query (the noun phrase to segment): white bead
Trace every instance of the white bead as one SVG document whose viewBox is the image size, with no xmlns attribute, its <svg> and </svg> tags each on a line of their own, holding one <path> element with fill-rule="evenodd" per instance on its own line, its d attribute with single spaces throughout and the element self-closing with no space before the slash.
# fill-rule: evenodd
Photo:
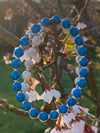
<svg viewBox="0 0 100 133">
<path fill-rule="evenodd" d="M 70 30 L 68 29 L 63 28 L 63 32 L 66 34 L 69 34 L 70 32 Z"/>
<path fill-rule="evenodd" d="M 28 81 L 31 77 L 31 73 L 28 71 L 24 71 L 22 74 L 22 78 L 26 81 Z"/>
<path fill-rule="evenodd" d="M 82 68 L 83 67 L 77 67 L 75 70 L 76 74 L 78 74 L 79 75 Z"/>
<path fill-rule="evenodd" d="M 75 60 L 79 65 L 79 61 L 84 57 L 80 56 L 77 56 Z"/>
<path fill-rule="evenodd" d="M 37 52 L 36 49 L 31 47 L 31 48 L 28 49 L 28 56 L 31 58 L 35 56 Z"/>
<path fill-rule="evenodd" d="M 24 92 L 29 91 L 29 84 L 24 82 L 20 85 L 22 85 L 22 91 Z"/>
<path fill-rule="evenodd" d="M 39 36 L 34 36 L 32 39 L 32 44 L 33 46 L 37 46 L 41 44 L 41 37 Z"/>
<path fill-rule="evenodd" d="M 75 78 L 74 82 L 77 86 L 77 82 L 81 79 L 79 77 L 77 78 Z"/>
<path fill-rule="evenodd" d="M 70 40 L 72 43 L 75 43 L 75 37 L 72 37 L 71 35 Z"/>
<path fill-rule="evenodd" d="M 34 65 L 32 60 L 27 60 L 27 62 L 26 60 L 24 64 L 27 69 L 30 70 L 33 66 Z"/>
<path fill-rule="evenodd" d="M 25 95 L 25 101 L 28 101 L 29 99 L 29 97 L 26 93 Z"/>
</svg>

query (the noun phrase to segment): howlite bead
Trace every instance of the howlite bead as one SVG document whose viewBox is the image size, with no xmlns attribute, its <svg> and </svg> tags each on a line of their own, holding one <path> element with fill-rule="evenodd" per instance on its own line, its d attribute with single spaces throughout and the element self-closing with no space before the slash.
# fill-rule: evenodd
<svg viewBox="0 0 100 133">
<path fill-rule="evenodd" d="M 59 115 L 57 111 L 51 111 L 50 114 L 50 118 L 54 120 L 58 118 Z"/>
<path fill-rule="evenodd" d="M 23 93 L 18 93 L 16 96 L 16 100 L 19 102 L 23 102 L 25 99 L 25 94 Z"/>
<path fill-rule="evenodd" d="M 19 57 L 23 56 L 24 52 L 22 48 L 17 48 L 15 51 L 15 56 L 19 58 Z"/>
<path fill-rule="evenodd" d="M 76 100 L 73 98 L 68 98 L 67 101 L 68 106 L 74 106 L 76 104 Z"/>
<path fill-rule="evenodd" d="M 54 18 L 53 19 L 57 20 L 56 21 L 56 24 L 60 24 L 61 23 L 61 19 L 60 16 L 56 15 L 52 17 Z"/>
<path fill-rule="evenodd" d="M 13 68 L 19 68 L 21 65 L 21 61 L 17 59 L 15 59 L 11 62 L 13 63 L 11 64 Z"/>
<path fill-rule="evenodd" d="M 72 27 L 70 31 L 70 33 L 72 36 L 76 36 L 80 33 L 79 32 L 78 28 L 74 27 Z"/>
<path fill-rule="evenodd" d="M 22 37 L 20 40 L 20 45 L 23 46 L 28 46 L 29 42 L 29 41 L 28 37 Z"/>
<path fill-rule="evenodd" d="M 42 122 L 46 122 L 48 119 L 48 114 L 46 112 L 42 112 L 39 114 L 39 118 Z"/>
<path fill-rule="evenodd" d="M 18 80 L 20 76 L 19 72 L 17 71 L 13 71 L 11 74 L 11 78 L 14 80 Z"/>
<path fill-rule="evenodd" d="M 63 114 L 67 113 L 68 109 L 69 108 L 65 105 L 61 105 L 59 108 L 59 112 L 62 114 Z"/>
<path fill-rule="evenodd" d="M 31 109 L 30 114 L 29 112 L 30 117 L 34 119 L 35 118 L 39 115 L 39 111 L 35 108 L 33 109 Z"/>
<path fill-rule="evenodd" d="M 13 83 L 12 87 L 14 91 L 20 91 L 21 89 L 21 84 L 18 82 L 14 82 L 16 83 Z"/>
<path fill-rule="evenodd" d="M 34 24 L 31 28 L 31 29 L 33 33 L 38 33 L 40 30 L 40 26 L 38 24 Z"/>
<path fill-rule="evenodd" d="M 71 27 L 71 21 L 66 19 L 66 20 L 63 21 L 62 26 L 66 29 Z"/>
</svg>

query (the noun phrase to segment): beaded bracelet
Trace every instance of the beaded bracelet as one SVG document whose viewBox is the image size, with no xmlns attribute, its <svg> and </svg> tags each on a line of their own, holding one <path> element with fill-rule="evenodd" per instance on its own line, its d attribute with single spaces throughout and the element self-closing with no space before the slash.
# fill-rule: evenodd
<svg viewBox="0 0 100 133">
<path fill-rule="evenodd" d="M 76 103 L 76 98 L 78 98 L 82 95 L 81 88 L 85 87 L 86 86 L 86 82 L 85 79 L 88 74 L 87 65 L 88 65 L 88 61 L 85 57 L 85 56 L 87 52 L 86 48 L 84 47 L 83 46 L 84 41 L 82 37 L 79 36 L 79 32 L 78 28 L 74 27 L 71 25 L 71 21 L 66 19 L 67 20 L 60 20 L 62 19 L 58 16 L 56 15 L 51 18 L 52 19 L 45 18 L 42 19 L 41 23 L 37 24 L 34 24 L 31 28 L 31 30 L 26 32 L 26 36 L 21 38 L 20 41 L 20 46 L 14 50 L 14 55 L 16 59 L 15 58 L 12 62 L 12 66 L 14 69 L 15 70 L 11 73 L 11 77 L 14 81 L 12 87 L 14 91 L 18 92 L 16 96 L 17 101 L 22 102 L 22 108 L 24 111 L 28 111 L 29 113 L 30 118 L 34 119 L 39 117 L 40 121 L 45 122 L 50 118 L 54 120 L 58 118 L 59 114 L 66 114 L 68 111 L 68 106 L 71 107 L 75 105 Z M 75 53 L 79 55 L 76 58 L 76 62 L 77 62 L 79 66 L 77 67 L 75 71 L 78 76 L 78 78 L 76 78 L 74 82 L 76 86 L 77 87 L 73 88 L 71 92 L 73 96 L 67 99 L 66 103 L 68 104 L 66 105 L 60 105 L 58 110 L 57 111 L 55 110 L 51 111 L 50 114 L 44 111 L 39 113 L 38 109 L 34 108 L 31 107 L 31 104 L 28 99 L 29 99 L 28 95 L 25 92 L 29 90 L 29 86 L 28 82 L 31 77 L 31 72 L 29 71 L 33 66 L 34 64 L 32 60 L 33 56 L 38 60 L 37 62 L 41 61 L 40 60 L 40 57 L 35 48 L 36 46 L 40 45 L 41 41 L 41 39 L 40 34 L 48 31 L 49 29 L 50 31 L 49 25 L 50 27 L 50 20 L 53 19 L 56 20 L 56 24 L 58 28 L 62 28 L 63 32 L 66 34 L 70 34 L 71 36 L 70 41 L 75 44 L 74 49 Z M 26 69 L 27 70 L 22 73 L 22 77 L 24 80 L 24 81 L 21 85 L 18 81 L 19 77 L 20 79 L 20 73 L 16 70 L 21 66 L 21 62 L 20 60 L 28 51 L 28 54 L 27 61 L 25 61 L 25 65 Z M 30 45 L 30 39 L 32 42 L 32 47 L 31 47 L 25 52 L 22 47 L 26 47 Z M 32 38 L 30 37 L 35 36 Z M 58 94 L 59 95 L 59 92 L 57 92 Z M 58 96 L 59 99 L 60 96 Z"/>
</svg>

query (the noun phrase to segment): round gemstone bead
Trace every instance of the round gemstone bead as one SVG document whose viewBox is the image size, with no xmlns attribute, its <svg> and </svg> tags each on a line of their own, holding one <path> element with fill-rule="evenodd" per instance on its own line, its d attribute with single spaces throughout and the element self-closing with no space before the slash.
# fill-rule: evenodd
<svg viewBox="0 0 100 133">
<path fill-rule="evenodd" d="M 51 111 L 50 114 L 50 118 L 54 120 L 58 118 L 59 115 L 57 111 Z"/>
<path fill-rule="evenodd" d="M 75 85 L 77 85 L 77 84 L 80 79 L 79 76 L 77 79 L 76 77 L 74 81 Z"/>
<path fill-rule="evenodd" d="M 20 91 L 21 89 L 21 84 L 18 82 L 14 82 L 16 83 L 13 83 L 12 87 L 14 91 Z"/>
<path fill-rule="evenodd" d="M 81 69 L 80 74 L 80 76 L 85 78 L 86 77 L 88 76 L 88 70 L 86 69 Z"/>
<path fill-rule="evenodd" d="M 86 48 L 83 47 L 78 50 L 78 54 L 81 56 L 85 56 L 87 53 L 87 52 Z"/>
<path fill-rule="evenodd" d="M 26 81 L 28 81 L 31 77 L 31 72 L 27 71 L 24 71 L 22 74 L 22 78 Z"/>
<path fill-rule="evenodd" d="M 68 106 L 74 106 L 76 104 L 76 100 L 73 98 L 68 98 L 67 101 Z"/>
<path fill-rule="evenodd" d="M 29 41 L 28 37 L 22 37 L 20 40 L 20 45 L 23 46 L 28 46 L 29 42 Z"/>
<path fill-rule="evenodd" d="M 86 81 L 84 79 L 80 79 L 77 83 L 78 87 L 80 87 L 81 88 L 86 86 Z"/>
<path fill-rule="evenodd" d="M 66 19 L 66 20 L 63 21 L 62 26 L 66 29 L 70 28 L 71 26 L 71 21 Z"/>
<path fill-rule="evenodd" d="M 80 46 L 83 45 L 84 41 L 82 37 L 80 37 L 80 36 L 76 38 L 75 41 L 76 45 Z"/>
<path fill-rule="evenodd" d="M 70 31 L 70 33 L 72 36 L 76 36 L 80 33 L 79 32 L 78 28 L 74 27 L 72 27 Z"/>
<path fill-rule="evenodd" d="M 36 118 L 39 114 L 39 111 L 35 108 L 31 109 L 31 110 L 29 114 L 32 119 Z"/>
<path fill-rule="evenodd" d="M 38 24 L 34 24 L 31 28 L 31 29 L 33 33 L 38 33 L 40 30 L 40 26 Z"/>
<path fill-rule="evenodd" d="M 50 25 L 49 20 L 48 18 L 43 18 L 41 22 L 41 25 L 45 27 L 48 27 Z"/>
<path fill-rule="evenodd" d="M 72 91 L 72 95 L 77 98 L 81 97 L 82 93 L 80 89 L 76 88 L 75 87 Z"/>
<path fill-rule="evenodd" d="M 11 78 L 14 80 L 18 80 L 20 76 L 19 72 L 17 71 L 13 71 L 11 74 Z"/>
<path fill-rule="evenodd" d="M 22 109 L 25 111 L 29 111 L 31 108 L 31 103 L 30 103 L 26 101 L 26 103 L 25 101 L 22 105 Z"/>
<path fill-rule="evenodd" d="M 63 114 L 67 113 L 68 109 L 69 108 L 65 105 L 61 105 L 59 108 L 59 112 L 62 114 Z"/>
<path fill-rule="evenodd" d="M 48 114 L 46 112 L 42 112 L 39 114 L 39 118 L 42 122 L 46 122 L 48 119 Z"/>
<path fill-rule="evenodd" d="M 83 67 L 86 67 L 88 64 L 88 59 L 86 58 L 82 58 L 79 63 L 81 63 L 79 64 Z"/>
<path fill-rule="evenodd" d="M 11 64 L 13 68 L 18 68 L 22 65 L 21 64 L 20 60 L 15 59 L 11 62 L 13 63 Z"/>
<path fill-rule="evenodd" d="M 56 15 L 52 17 L 54 18 L 53 19 L 57 20 L 56 21 L 56 24 L 60 24 L 61 23 L 61 19 L 60 16 Z"/>
<path fill-rule="evenodd" d="M 23 93 L 18 93 L 16 96 L 16 100 L 19 102 L 23 102 L 25 99 L 25 94 Z"/>
<path fill-rule="evenodd" d="M 15 49 L 15 56 L 19 58 L 19 57 L 23 56 L 24 52 L 22 48 L 19 48 Z"/>
</svg>

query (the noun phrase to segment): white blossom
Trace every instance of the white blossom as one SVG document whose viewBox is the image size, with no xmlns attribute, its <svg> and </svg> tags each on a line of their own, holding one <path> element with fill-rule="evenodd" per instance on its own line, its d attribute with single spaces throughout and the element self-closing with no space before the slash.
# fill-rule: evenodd
<svg viewBox="0 0 100 133">
<path fill-rule="evenodd" d="M 80 31 L 80 29 L 84 29 L 88 26 L 86 24 L 82 22 L 78 22 L 77 27 Z"/>
<path fill-rule="evenodd" d="M 41 58 L 39 54 L 37 52 L 36 54 L 32 59 L 34 63 L 39 63 Z"/>
<path fill-rule="evenodd" d="M 61 95 L 59 91 L 55 89 L 51 89 L 51 92 L 53 96 L 57 99 L 58 99 L 62 96 Z"/>
<path fill-rule="evenodd" d="M 75 120 L 75 115 L 72 113 L 68 113 L 62 116 L 63 123 L 66 123 L 64 124 L 69 125 L 71 121 L 71 120 Z"/>
<path fill-rule="evenodd" d="M 55 128 L 53 129 L 52 129 L 50 133 L 64 133 L 64 130 L 62 128 L 61 131 L 55 129 L 57 128 Z"/>
<path fill-rule="evenodd" d="M 29 96 L 29 100 L 30 102 L 34 101 L 39 100 L 39 95 L 35 90 L 31 90 L 29 93 L 27 90 L 26 94 Z"/>
<path fill-rule="evenodd" d="M 29 60 L 28 51 L 26 50 L 25 49 L 24 54 L 21 58 L 20 56 L 21 63 L 22 62 L 25 60 Z"/>
<path fill-rule="evenodd" d="M 34 36 L 32 39 L 32 44 L 33 48 L 35 46 L 37 46 L 41 44 L 41 38 L 38 34 L 38 36 Z"/>
<path fill-rule="evenodd" d="M 24 71 L 22 74 L 22 78 L 26 81 L 28 81 L 31 77 L 31 72 L 27 71 Z"/>
<path fill-rule="evenodd" d="M 99 132 L 98 131 L 98 130 L 95 126 L 91 126 L 91 127 L 94 132 L 95 133 Z"/>
</svg>

